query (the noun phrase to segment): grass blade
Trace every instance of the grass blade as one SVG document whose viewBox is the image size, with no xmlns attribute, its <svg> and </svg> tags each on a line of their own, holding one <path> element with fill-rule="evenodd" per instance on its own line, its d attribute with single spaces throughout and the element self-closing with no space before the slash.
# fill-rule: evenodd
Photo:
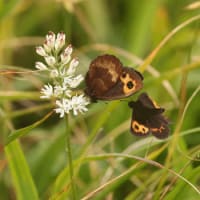
<svg viewBox="0 0 200 200">
<path fill-rule="evenodd" d="M 44 117 L 40 120 L 36 122 L 29 126 L 13 131 L 8 137 L 7 143 L 5 144 L 8 144 L 14 140 L 18 138 L 27 134 L 34 128 L 38 126 L 42 123 L 50 116 L 51 116 L 52 112 L 49 113 Z"/>
<path fill-rule="evenodd" d="M 28 166 L 22 150 L 18 142 L 16 140 L 5 147 L 5 151 L 8 162 L 12 177 L 14 186 L 16 193 L 17 199 L 24 200 L 35 200 L 39 199 L 38 196 L 37 190 L 35 186 Z"/>
</svg>

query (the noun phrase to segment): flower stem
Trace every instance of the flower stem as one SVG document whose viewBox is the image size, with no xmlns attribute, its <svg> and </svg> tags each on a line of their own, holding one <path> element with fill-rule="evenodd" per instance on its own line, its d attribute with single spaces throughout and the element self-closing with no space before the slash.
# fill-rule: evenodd
<svg viewBox="0 0 200 200">
<path fill-rule="evenodd" d="M 75 200 L 76 200 L 76 195 L 75 186 L 73 174 L 73 170 L 72 155 L 71 151 L 70 136 L 70 131 L 69 124 L 68 115 L 65 116 L 66 132 L 66 147 L 68 164 L 69 169 L 70 181 L 72 193 L 72 199 Z"/>
</svg>

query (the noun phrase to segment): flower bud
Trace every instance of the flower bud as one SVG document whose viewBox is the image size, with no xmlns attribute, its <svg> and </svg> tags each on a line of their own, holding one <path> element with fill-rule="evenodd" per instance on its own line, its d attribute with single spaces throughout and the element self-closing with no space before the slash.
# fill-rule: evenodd
<svg viewBox="0 0 200 200">
<path fill-rule="evenodd" d="M 83 81 L 84 77 L 80 74 L 78 76 L 74 77 L 69 77 L 69 76 L 64 78 L 64 83 L 68 85 L 70 86 L 68 87 L 75 88 Z"/>
<path fill-rule="evenodd" d="M 61 55 L 61 62 L 64 64 L 66 64 L 70 61 L 72 52 L 73 50 L 72 45 L 68 45 L 67 47 Z"/>
<path fill-rule="evenodd" d="M 55 57 L 51 56 L 47 56 L 46 58 L 45 56 L 45 60 L 48 65 L 52 67 L 53 67 L 56 62 L 56 61 Z"/>
<path fill-rule="evenodd" d="M 53 91 L 54 93 L 52 85 L 48 84 L 47 85 L 43 85 L 45 86 L 41 89 L 41 92 L 42 96 L 41 94 L 40 98 L 45 99 L 50 99 L 53 95 Z"/>
<path fill-rule="evenodd" d="M 48 55 L 47 54 L 45 50 L 42 46 L 38 46 L 37 48 L 36 46 L 36 53 L 39 55 L 44 57 Z"/>
<path fill-rule="evenodd" d="M 77 65 L 78 67 L 79 62 L 77 58 L 76 58 L 72 59 L 72 61 L 70 63 L 69 67 L 67 71 L 67 74 L 70 75 L 74 74 L 76 70 Z"/>
<path fill-rule="evenodd" d="M 51 78 L 55 78 L 59 76 L 59 73 L 57 69 L 53 69 L 52 71 L 51 69 L 50 76 Z"/>
<path fill-rule="evenodd" d="M 46 65 L 41 62 L 36 62 L 35 65 L 36 69 L 41 70 L 47 70 L 48 69 Z"/>
<path fill-rule="evenodd" d="M 56 41 L 55 37 L 56 37 L 54 33 L 50 31 L 46 36 L 46 39 L 45 44 L 47 49 L 50 50 L 48 49 L 53 49 L 55 44 L 55 39 Z"/>
<path fill-rule="evenodd" d="M 55 43 L 55 48 L 56 50 L 60 50 L 65 44 L 65 34 L 62 32 L 61 32 L 57 34 L 57 37 Z"/>
</svg>

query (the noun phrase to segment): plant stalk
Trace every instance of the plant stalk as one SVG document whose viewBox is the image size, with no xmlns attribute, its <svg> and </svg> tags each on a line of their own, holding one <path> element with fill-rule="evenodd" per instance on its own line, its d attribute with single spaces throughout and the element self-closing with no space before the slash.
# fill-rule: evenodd
<svg viewBox="0 0 200 200">
<path fill-rule="evenodd" d="M 72 195 L 72 199 L 75 200 L 76 200 L 76 195 L 75 184 L 74 180 L 73 167 L 72 154 L 71 149 L 70 136 L 70 132 L 69 123 L 68 116 L 69 115 L 65 116 L 66 132 L 66 146 L 67 156 L 69 171 L 70 180 Z"/>
</svg>

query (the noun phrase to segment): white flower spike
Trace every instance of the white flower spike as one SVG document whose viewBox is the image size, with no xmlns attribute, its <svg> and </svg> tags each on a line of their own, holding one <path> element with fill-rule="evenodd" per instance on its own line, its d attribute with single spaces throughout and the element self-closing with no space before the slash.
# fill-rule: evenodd
<svg viewBox="0 0 200 200">
<path fill-rule="evenodd" d="M 79 64 L 78 58 L 73 58 L 72 55 L 73 49 L 71 43 L 64 49 L 65 41 L 65 34 L 61 32 L 56 35 L 55 33 L 49 32 L 46 37 L 45 43 L 43 45 L 36 48 L 36 53 L 43 57 L 46 62 L 46 66 L 43 62 L 36 62 L 35 67 L 40 70 L 47 72 L 51 80 L 52 84 L 48 84 L 43 86 L 41 90 L 41 94 L 40 98 L 47 99 L 55 99 L 55 112 L 59 114 L 61 118 L 70 113 L 71 111 L 76 117 L 79 113 L 83 113 L 87 111 L 87 106 L 90 102 L 84 95 L 84 93 L 79 90 L 77 93 L 77 88 L 80 84 L 84 78 L 81 74 L 75 74 L 77 68 Z"/>
</svg>

